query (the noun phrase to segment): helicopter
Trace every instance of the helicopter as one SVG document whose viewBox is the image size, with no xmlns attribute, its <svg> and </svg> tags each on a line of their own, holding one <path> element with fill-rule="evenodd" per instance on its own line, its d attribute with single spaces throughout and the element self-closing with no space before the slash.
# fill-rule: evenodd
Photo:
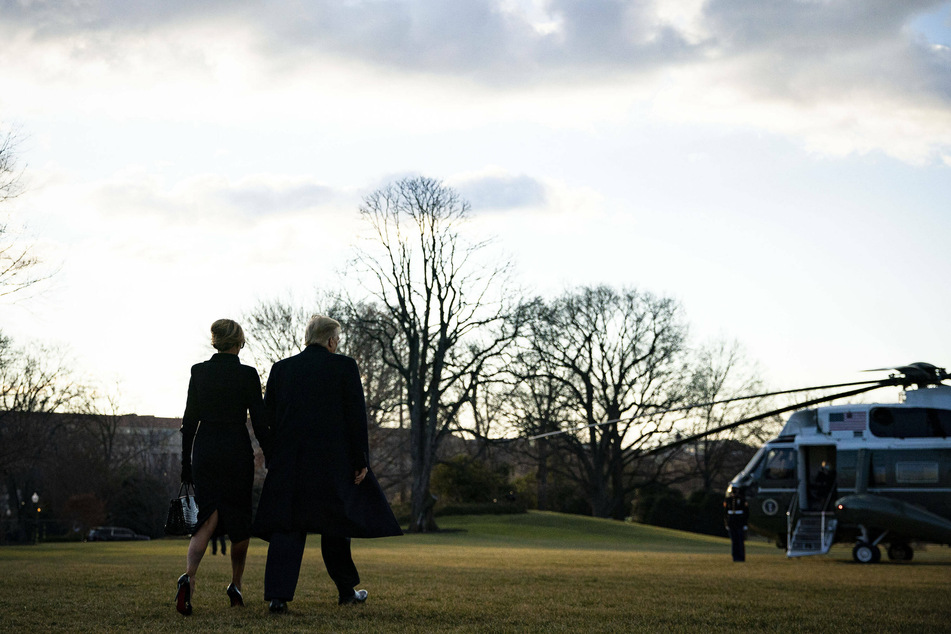
<svg viewBox="0 0 951 634">
<path fill-rule="evenodd" d="M 922 362 L 894 368 L 897 373 L 884 380 L 869 382 L 864 387 L 798 404 L 781 411 L 799 410 L 791 414 L 779 434 L 765 443 L 726 489 L 726 504 L 742 501 L 749 507 L 748 524 L 751 531 L 774 539 L 790 558 L 827 553 L 835 542 L 854 542 L 852 557 L 857 563 L 878 563 L 882 555 L 880 545 L 885 544 L 888 559 L 908 562 L 913 556 L 912 542 L 951 544 L 951 387 L 942 383 L 950 377 L 944 369 Z M 886 386 L 902 387 L 900 402 L 807 407 Z M 720 428 L 734 427 L 775 414 L 778 410 Z"/>
<path fill-rule="evenodd" d="M 888 378 L 810 387 L 728 399 L 667 410 L 661 413 L 682 411 L 740 400 L 847 387 L 851 388 L 752 416 L 689 436 L 680 436 L 643 452 L 643 456 L 657 455 L 710 436 L 792 411 L 779 434 L 762 445 L 743 470 L 732 479 L 725 493 L 724 508 L 748 508 L 747 525 L 753 532 L 772 539 L 791 557 L 827 554 L 834 543 L 853 542 L 852 559 L 863 564 L 880 562 L 884 543 L 890 560 L 909 561 L 914 557 L 913 543 L 951 544 L 951 386 L 943 384 L 951 378 L 946 369 L 920 361 L 903 366 L 873 370 L 868 372 L 895 371 Z M 885 403 L 815 406 L 886 387 L 902 387 L 899 403 Z M 529 440 L 565 433 L 570 430 L 559 430 L 530 436 Z M 619 422 L 612 420 L 575 429 Z"/>
</svg>

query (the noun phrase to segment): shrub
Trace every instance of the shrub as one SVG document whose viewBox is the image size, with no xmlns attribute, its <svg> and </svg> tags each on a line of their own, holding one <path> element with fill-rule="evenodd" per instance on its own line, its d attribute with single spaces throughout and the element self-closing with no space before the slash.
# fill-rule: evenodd
<svg viewBox="0 0 951 634">
<path fill-rule="evenodd" d="M 512 489 L 508 483 L 508 466 L 492 469 L 484 462 L 464 455 L 459 455 L 437 465 L 433 470 L 430 483 L 432 493 L 443 503 L 489 503 L 506 497 Z"/>
<path fill-rule="evenodd" d="M 667 486 L 654 484 L 639 489 L 632 505 L 632 519 L 641 523 L 712 535 L 722 536 L 726 534 L 723 524 L 722 495 L 708 492 L 696 491 L 687 498 L 678 490 Z"/>
</svg>

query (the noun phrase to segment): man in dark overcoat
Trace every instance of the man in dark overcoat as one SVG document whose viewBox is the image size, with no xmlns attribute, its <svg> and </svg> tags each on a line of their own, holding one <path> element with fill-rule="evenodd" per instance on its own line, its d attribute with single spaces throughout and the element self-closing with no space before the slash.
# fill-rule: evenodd
<svg viewBox="0 0 951 634">
<path fill-rule="evenodd" d="M 254 535 L 270 541 L 265 572 L 265 596 L 272 612 L 284 612 L 295 595 L 307 533 L 320 533 L 322 557 L 328 573 L 337 587 L 339 605 L 365 602 L 367 590 L 354 591 L 360 579 L 351 555 L 350 539 L 394 536 L 403 534 L 378 483 L 369 466 L 366 404 L 358 367 L 353 358 L 335 354 L 340 337 L 340 323 L 318 314 L 308 323 L 305 340 L 306 348 L 299 354 L 277 362 L 270 371 L 264 401 L 272 422 L 272 449 L 254 526 Z"/>
</svg>

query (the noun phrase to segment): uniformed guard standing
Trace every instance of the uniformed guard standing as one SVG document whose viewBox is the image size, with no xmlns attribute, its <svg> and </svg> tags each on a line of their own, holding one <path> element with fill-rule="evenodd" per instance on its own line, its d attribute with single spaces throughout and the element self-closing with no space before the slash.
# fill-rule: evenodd
<svg viewBox="0 0 951 634">
<path fill-rule="evenodd" d="M 732 557 L 734 562 L 741 562 L 745 561 L 745 534 L 747 525 L 748 511 L 748 504 L 745 499 L 745 497 L 734 494 L 725 500 L 724 504 L 726 511 L 726 526 L 730 536 Z"/>
</svg>

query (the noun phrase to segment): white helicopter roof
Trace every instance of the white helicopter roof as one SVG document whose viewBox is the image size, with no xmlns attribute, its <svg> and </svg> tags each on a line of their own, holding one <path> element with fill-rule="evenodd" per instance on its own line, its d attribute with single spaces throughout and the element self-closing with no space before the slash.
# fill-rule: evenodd
<svg viewBox="0 0 951 634">
<path fill-rule="evenodd" d="M 820 432 L 820 421 L 823 434 L 832 431 L 851 432 L 850 419 L 855 421 L 855 431 L 866 429 L 866 412 L 877 406 L 900 407 L 921 407 L 951 410 L 951 386 L 939 385 L 903 391 L 899 403 L 880 403 L 835 405 L 798 411 L 791 415 L 780 432 L 779 437 L 800 435 Z M 838 414 L 837 425 L 830 423 L 831 414 Z"/>
<path fill-rule="evenodd" d="M 903 392 L 903 404 L 916 407 L 928 407 L 942 409 L 951 409 L 951 386 L 939 385 L 936 386 L 916 389 Z"/>
</svg>

